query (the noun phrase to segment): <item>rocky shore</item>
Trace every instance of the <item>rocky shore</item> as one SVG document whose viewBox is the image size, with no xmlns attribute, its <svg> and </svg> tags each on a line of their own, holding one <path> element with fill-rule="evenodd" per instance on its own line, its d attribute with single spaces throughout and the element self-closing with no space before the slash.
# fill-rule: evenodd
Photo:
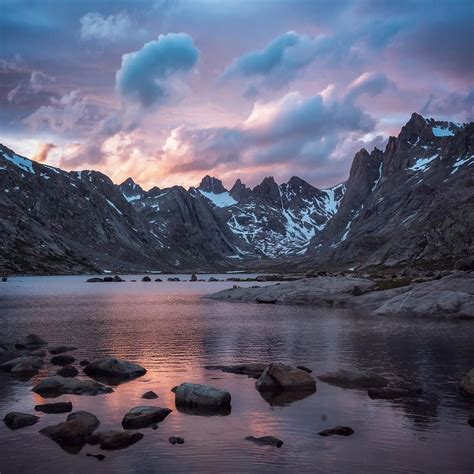
<svg viewBox="0 0 474 474">
<path fill-rule="evenodd" d="M 379 280 L 368 278 L 348 276 L 320 276 L 259 287 L 245 288 L 236 286 L 207 296 L 209 299 L 249 303 L 300 305 L 320 307 L 347 308 L 367 312 L 376 316 L 444 317 L 474 320 L 474 271 L 455 271 L 443 277 L 436 276 L 412 279 L 408 278 L 398 278 Z"/>
</svg>

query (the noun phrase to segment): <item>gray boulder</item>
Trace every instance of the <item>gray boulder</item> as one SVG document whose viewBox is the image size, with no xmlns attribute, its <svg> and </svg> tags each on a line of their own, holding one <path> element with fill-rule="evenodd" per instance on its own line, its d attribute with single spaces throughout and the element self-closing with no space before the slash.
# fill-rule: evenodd
<svg viewBox="0 0 474 474">
<path fill-rule="evenodd" d="M 53 403 L 39 404 L 34 407 L 35 411 L 52 414 L 67 413 L 72 411 L 72 402 L 56 402 L 58 403 Z"/>
<path fill-rule="evenodd" d="M 139 406 L 131 409 L 124 417 L 122 421 L 122 425 L 124 429 L 138 429 L 148 427 L 164 420 L 164 419 L 173 411 L 167 408 L 147 406 Z"/>
<path fill-rule="evenodd" d="M 39 421 L 39 417 L 32 415 L 19 412 L 10 412 L 5 416 L 3 420 L 6 426 L 12 430 L 14 430 L 28 426 L 34 425 Z"/>
<path fill-rule="evenodd" d="M 184 438 L 180 437 L 173 436 L 169 437 L 169 442 L 174 445 L 177 444 L 184 444 Z"/>
<path fill-rule="evenodd" d="M 306 371 L 279 363 L 271 363 L 264 371 L 256 383 L 257 390 L 262 391 L 295 391 L 316 390 L 316 383 L 313 377 L 308 373 Z"/>
<path fill-rule="evenodd" d="M 40 430 L 41 434 L 51 439 L 57 443 L 64 449 L 70 452 L 79 452 L 86 443 L 87 440 L 98 427 L 100 423 L 96 416 L 86 411 L 79 411 L 70 414 L 65 422 L 60 423 L 56 425 L 49 426 Z"/>
<path fill-rule="evenodd" d="M 63 394 L 90 395 L 94 396 L 99 394 L 112 393 L 113 389 L 98 382 L 91 380 L 81 380 L 74 378 L 67 378 L 59 376 L 52 376 L 44 379 L 33 387 L 32 391 L 41 395 L 44 397 L 56 397 Z"/>
<path fill-rule="evenodd" d="M 259 437 L 249 436 L 245 438 L 245 439 L 259 445 L 266 445 L 273 446 L 279 448 L 283 445 L 283 441 L 275 437 L 271 436 L 265 436 Z"/>
<path fill-rule="evenodd" d="M 184 383 L 171 389 L 175 394 L 175 402 L 177 406 L 184 406 L 214 410 L 230 408 L 231 396 L 228 391 L 206 385 L 190 383 Z"/>
<path fill-rule="evenodd" d="M 384 377 L 378 374 L 369 371 L 363 372 L 349 370 L 343 369 L 331 372 L 327 372 L 317 377 L 320 380 L 326 383 L 344 388 L 357 389 L 380 388 L 384 387 L 388 384 L 388 380 Z"/>
<path fill-rule="evenodd" d="M 473 368 L 460 380 L 459 385 L 459 389 L 462 395 L 470 397 L 474 397 L 474 368 Z"/>
<path fill-rule="evenodd" d="M 88 376 L 106 377 L 119 380 L 128 380 L 136 378 L 143 375 L 147 372 L 145 368 L 138 364 L 112 357 L 108 357 L 92 362 L 84 367 L 84 371 Z"/>
</svg>

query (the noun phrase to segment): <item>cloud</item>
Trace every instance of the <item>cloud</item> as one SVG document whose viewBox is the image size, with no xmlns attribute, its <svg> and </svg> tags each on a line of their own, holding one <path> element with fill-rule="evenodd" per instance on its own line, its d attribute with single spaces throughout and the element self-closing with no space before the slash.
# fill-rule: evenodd
<svg viewBox="0 0 474 474">
<path fill-rule="evenodd" d="M 158 39 L 147 43 L 138 51 L 123 55 L 121 67 L 116 74 L 116 86 L 119 93 L 122 97 L 138 103 L 145 108 L 162 103 L 168 98 L 173 87 L 172 80 L 176 75 L 190 71 L 199 58 L 199 50 L 195 47 L 192 37 L 184 33 L 170 33 L 166 35 L 160 35 Z"/>
<path fill-rule="evenodd" d="M 257 101 L 247 119 L 234 127 L 217 127 L 200 129 L 181 127 L 173 130 L 163 148 L 161 156 L 161 167 L 169 174 L 192 173 L 198 171 L 218 170 L 223 173 L 242 168 L 260 168 L 271 174 L 274 167 L 291 167 L 313 173 L 317 170 L 321 170 L 331 162 L 331 156 L 339 143 L 344 141 L 348 134 L 364 135 L 374 130 L 375 120 L 347 98 L 337 99 L 333 88 L 328 88 L 322 92 L 308 97 L 296 91 L 286 94 L 280 99 L 267 102 Z"/>
<path fill-rule="evenodd" d="M 90 129 L 91 125 L 104 117 L 104 112 L 99 104 L 90 100 L 86 97 L 80 97 L 79 91 L 73 91 L 58 98 L 50 98 L 50 105 L 44 105 L 40 107 L 34 112 L 22 121 L 34 130 L 46 130 L 61 133 L 73 131 L 77 131 L 77 129 Z"/>
<path fill-rule="evenodd" d="M 362 94 L 366 94 L 372 97 L 380 94 L 390 87 L 394 88 L 395 84 L 391 81 L 388 78 L 384 73 L 365 72 L 352 82 L 348 87 L 346 97 L 349 100 L 353 100 Z"/>
<path fill-rule="evenodd" d="M 57 148 L 57 145 L 53 143 L 39 143 L 37 152 L 33 158 L 36 161 L 42 163 L 46 162 L 48 157 L 49 152 L 54 149 Z"/>
<path fill-rule="evenodd" d="M 469 122 L 474 121 L 474 88 L 462 90 L 457 90 L 442 94 L 432 94 L 426 103 L 420 111 L 423 114 L 431 114 L 438 118 L 442 118 L 449 119 L 458 114 L 464 117 L 463 119 Z"/>
<path fill-rule="evenodd" d="M 132 21 L 124 10 L 120 13 L 106 17 L 100 14 L 101 13 L 91 12 L 86 14 L 80 19 L 81 29 L 81 40 L 97 40 L 105 42 L 114 42 L 125 39 L 130 35 L 134 34 Z"/>
</svg>

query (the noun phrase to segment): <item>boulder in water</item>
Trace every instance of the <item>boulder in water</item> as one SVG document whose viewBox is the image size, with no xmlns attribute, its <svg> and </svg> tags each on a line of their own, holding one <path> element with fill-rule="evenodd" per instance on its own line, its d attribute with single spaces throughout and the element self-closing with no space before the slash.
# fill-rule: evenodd
<svg viewBox="0 0 474 474">
<path fill-rule="evenodd" d="M 18 429 L 36 424 L 39 420 L 39 417 L 32 415 L 19 412 L 10 412 L 5 416 L 3 420 L 6 426 L 12 430 Z"/>
<path fill-rule="evenodd" d="M 52 414 L 67 413 L 72 411 L 72 403 L 68 401 L 69 402 L 61 402 L 53 403 L 39 404 L 34 407 L 35 411 L 40 411 L 40 412 Z"/>
<path fill-rule="evenodd" d="M 7 361 L 0 365 L 0 370 L 7 372 L 11 372 L 14 367 L 20 364 L 24 364 L 30 366 L 35 369 L 41 369 L 44 363 L 42 359 L 38 357 L 34 356 L 23 356 L 25 357 L 20 357 Z"/>
<path fill-rule="evenodd" d="M 75 377 L 78 375 L 78 371 L 74 366 L 68 365 L 63 367 L 62 367 L 57 371 L 57 375 L 64 377 Z"/>
<path fill-rule="evenodd" d="M 157 399 L 158 397 L 158 395 L 153 391 L 146 391 L 142 396 L 143 399 Z"/>
<path fill-rule="evenodd" d="M 99 420 L 92 414 L 85 411 L 79 411 L 70 414 L 65 422 L 46 427 L 40 430 L 40 433 L 56 442 L 64 449 L 69 452 L 75 453 L 79 452 L 86 443 L 88 439 L 100 424 Z"/>
<path fill-rule="evenodd" d="M 217 410 L 230 408 L 231 396 L 229 392 L 225 390 L 206 385 L 190 383 L 184 383 L 171 389 L 175 394 L 175 402 L 177 406 L 185 406 L 197 408 L 202 408 L 208 410 Z"/>
<path fill-rule="evenodd" d="M 136 378 L 145 374 L 147 370 L 141 366 L 141 365 L 112 357 L 105 357 L 105 358 L 92 362 L 84 367 L 84 371 L 87 375 L 115 379 L 119 381 L 122 380 L 128 380 Z"/>
<path fill-rule="evenodd" d="M 48 349 L 49 353 L 53 355 L 58 355 L 67 352 L 73 351 L 77 349 L 76 347 L 63 345 L 58 345 L 60 346 L 50 346 Z"/>
<path fill-rule="evenodd" d="M 59 366 L 63 366 L 72 364 L 77 359 L 71 355 L 65 354 L 61 354 L 59 355 L 53 356 L 50 360 L 50 362 L 54 365 Z"/>
<path fill-rule="evenodd" d="M 91 380 L 81 380 L 74 378 L 67 378 L 59 376 L 52 376 L 44 379 L 33 387 L 32 391 L 39 394 L 44 397 L 56 397 L 63 394 L 90 395 L 94 396 L 99 394 L 112 393 L 113 389 L 98 382 Z"/>
<path fill-rule="evenodd" d="M 131 445 L 136 443 L 141 440 L 145 436 L 139 432 L 134 432 L 118 430 L 112 430 L 110 431 L 98 432 L 93 434 L 92 436 L 94 440 L 92 444 L 99 444 L 101 449 L 106 450 L 117 450 L 126 448 Z M 89 444 L 91 442 L 88 440 Z"/>
<path fill-rule="evenodd" d="M 167 408 L 147 406 L 139 406 L 131 409 L 124 417 L 122 421 L 122 425 L 124 429 L 138 429 L 148 427 L 164 420 L 164 419 L 173 411 Z"/>
<path fill-rule="evenodd" d="M 350 436 L 354 434 L 354 430 L 350 427 L 346 426 L 336 426 L 336 427 L 324 430 L 318 433 L 321 436 L 325 436 L 323 437 L 335 435 L 344 436 Z"/>
<path fill-rule="evenodd" d="M 423 390 L 422 388 L 396 388 L 387 387 L 383 388 L 373 388 L 368 390 L 368 396 L 372 399 L 384 399 L 388 400 L 402 398 L 409 398 L 416 397 L 422 394 Z"/>
<path fill-rule="evenodd" d="M 249 436 L 245 438 L 245 439 L 259 445 L 266 445 L 273 446 L 279 448 L 283 445 L 283 441 L 273 436 L 265 436 L 259 437 Z"/>
<path fill-rule="evenodd" d="M 271 363 L 264 371 L 256 383 L 257 390 L 262 391 L 295 391 L 316 390 L 316 383 L 313 377 L 308 373 L 306 371 L 279 363 Z"/>
</svg>

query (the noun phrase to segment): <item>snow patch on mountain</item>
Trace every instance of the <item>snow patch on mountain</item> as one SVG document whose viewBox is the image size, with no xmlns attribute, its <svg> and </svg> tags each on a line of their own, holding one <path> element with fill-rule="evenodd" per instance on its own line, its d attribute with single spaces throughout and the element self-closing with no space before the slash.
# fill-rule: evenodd
<svg viewBox="0 0 474 474">
<path fill-rule="evenodd" d="M 6 153 L 3 154 L 4 159 L 5 159 L 24 171 L 29 172 L 27 173 L 35 174 L 32 161 L 15 154 L 10 155 Z"/>
<path fill-rule="evenodd" d="M 218 194 L 211 192 L 207 192 L 199 189 L 200 194 L 209 200 L 216 206 L 221 208 L 230 207 L 238 203 L 227 191 L 222 193 Z"/>
<path fill-rule="evenodd" d="M 408 167 L 408 170 L 413 171 L 419 171 L 423 172 L 427 170 L 432 162 L 440 155 L 436 154 L 430 157 L 421 158 L 417 159 L 415 163 L 412 166 Z"/>
</svg>

